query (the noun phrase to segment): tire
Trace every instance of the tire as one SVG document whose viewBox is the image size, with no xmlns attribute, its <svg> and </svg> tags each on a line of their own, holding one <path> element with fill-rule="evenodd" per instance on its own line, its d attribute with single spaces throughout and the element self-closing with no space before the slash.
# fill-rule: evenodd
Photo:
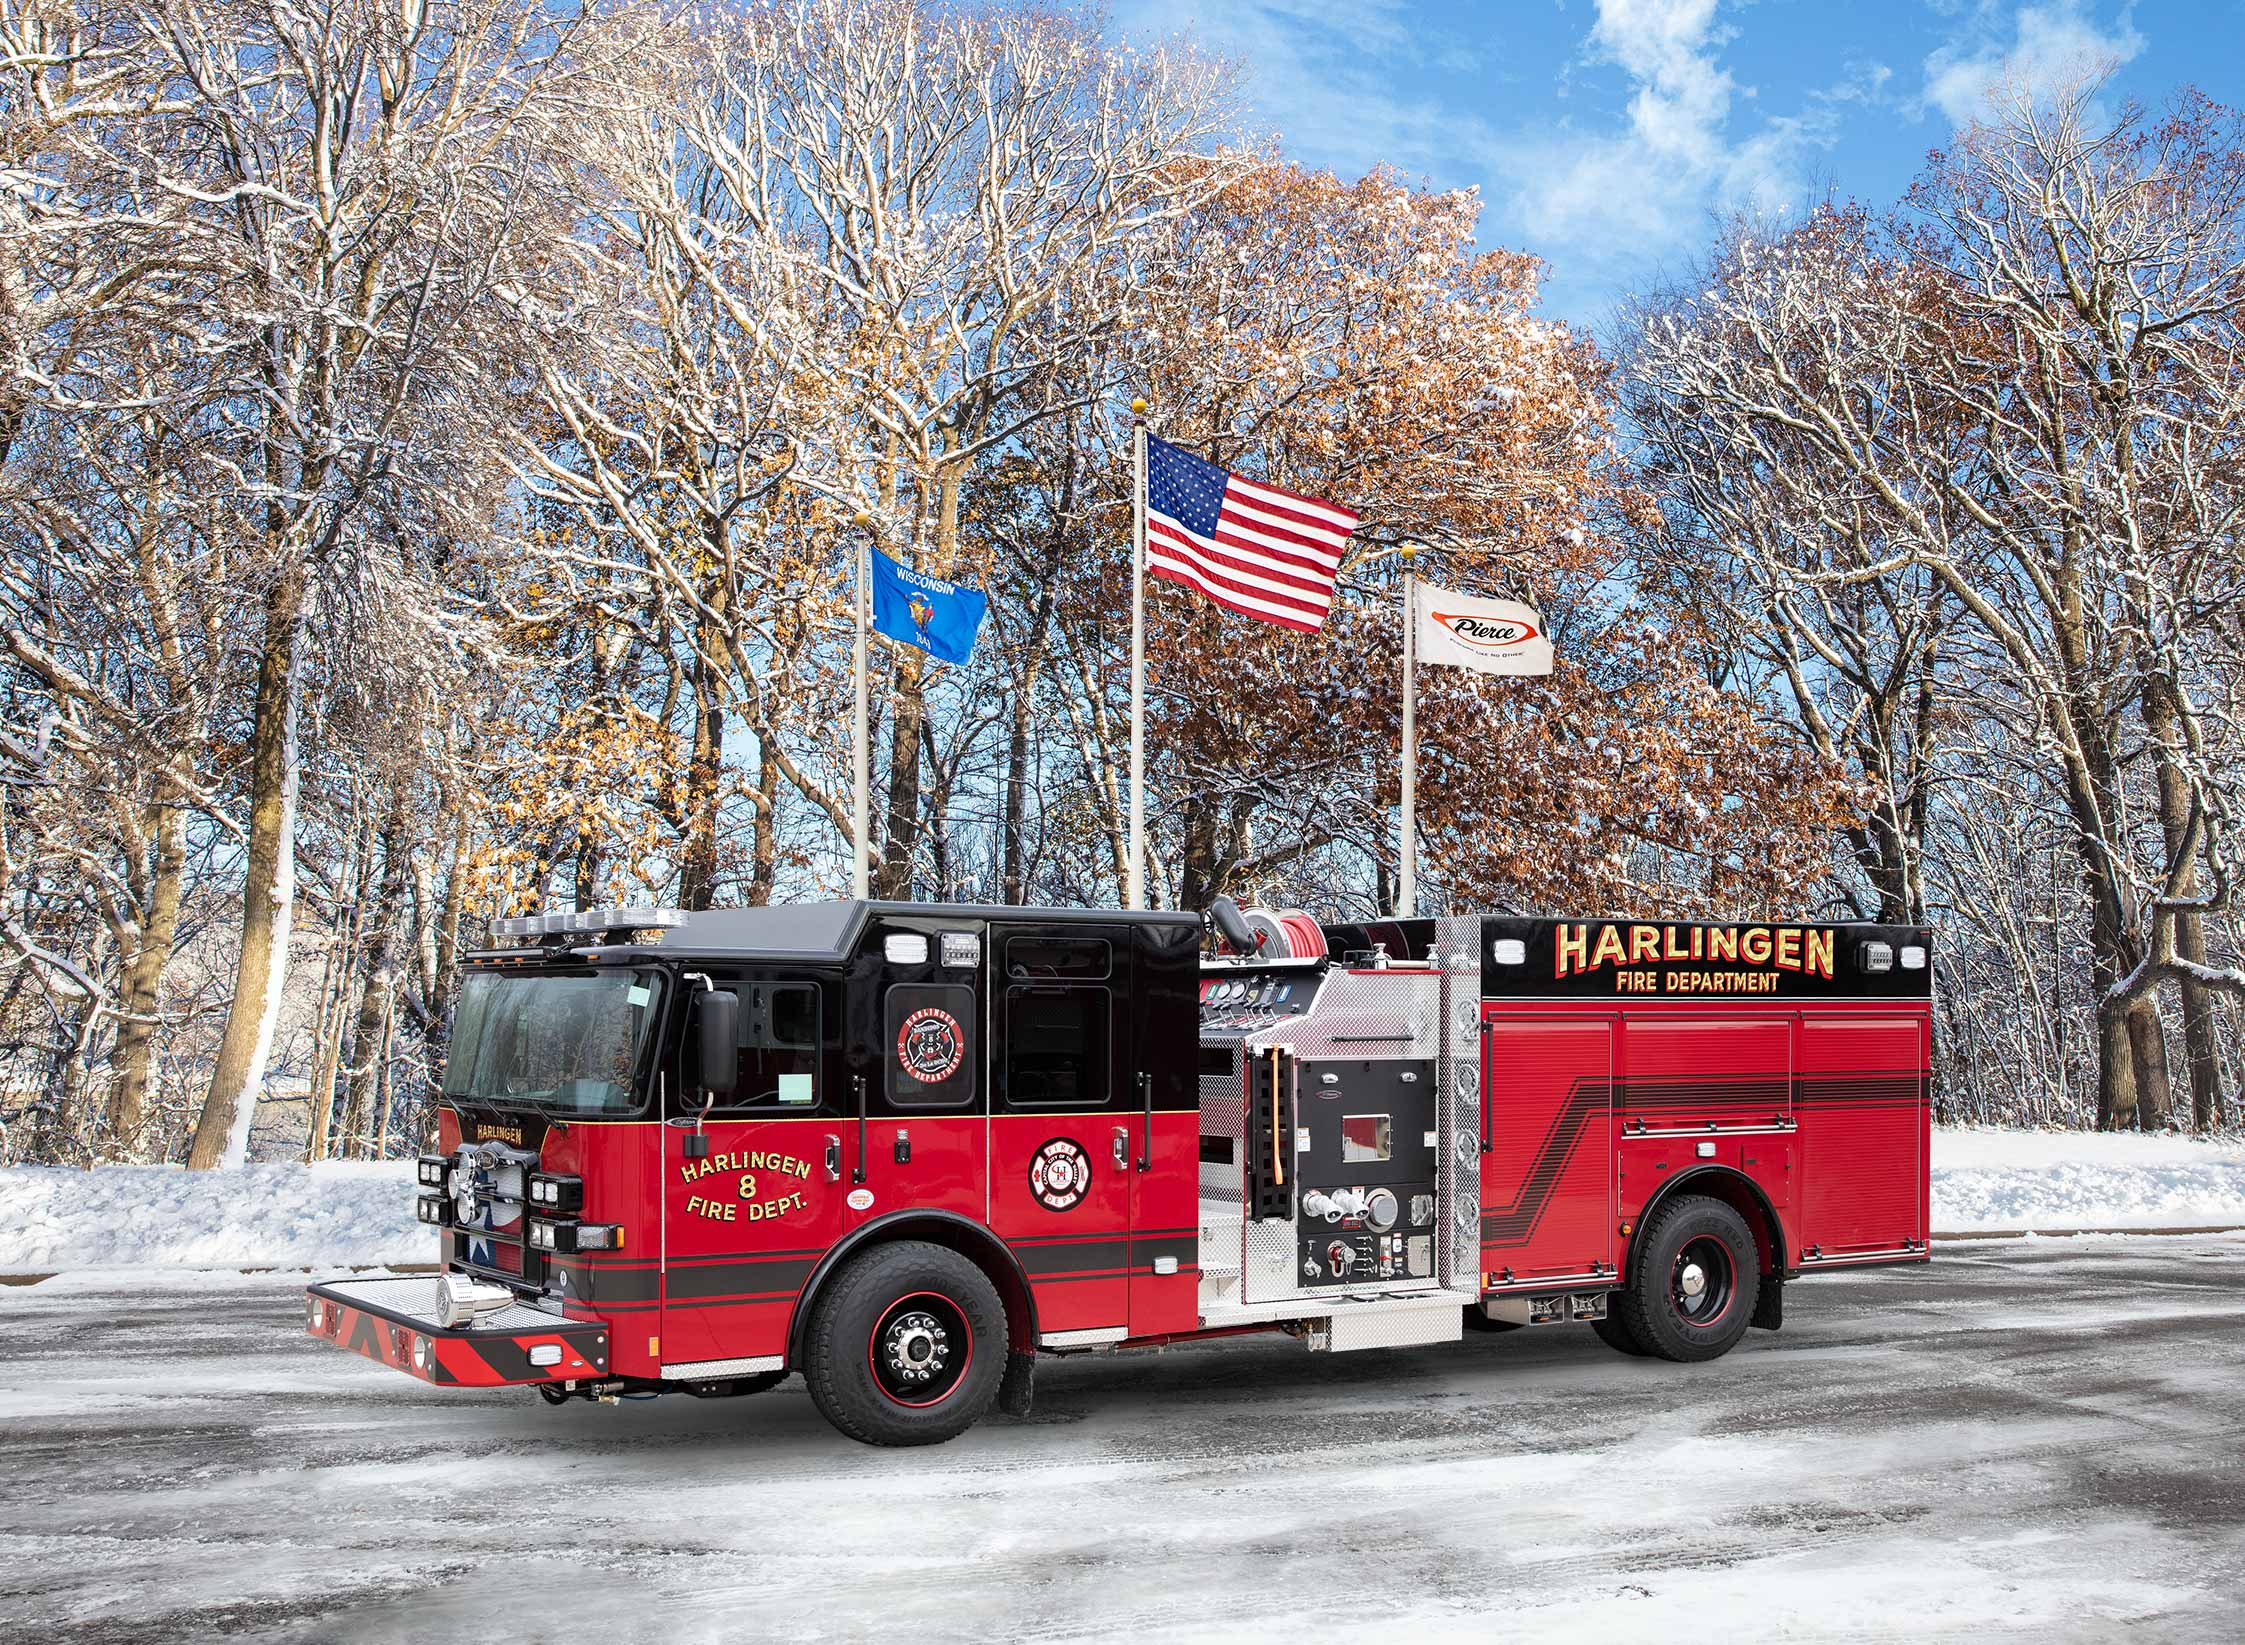
<svg viewBox="0 0 2245 1645">
<path fill-rule="evenodd" d="M 1607 1315 L 1591 1322 L 1595 1333 L 1607 1346 L 1629 1357 L 1650 1357 L 1650 1351 L 1631 1334 L 1626 1322 L 1619 1314 L 1621 1296 L 1617 1291 L 1609 1300 Z"/>
<path fill-rule="evenodd" d="M 940 1443 L 968 1429 L 995 1401 L 1008 1359 L 1007 1317 L 997 1291 L 976 1264 L 954 1250 L 920 1241 L 901 1241 L 876 1247 L 851 1261 L 822 1291 L 810 1321 L 803 1369 L 814 1404 L 833 1426 L 848 1437 L 870 1445 L 903 1446 Z"/>
<path fill-rule="evenodd" d="M 1738 1212 L 1720 1200 L 1683 1194 L 1662 1206 L 1641 1233 L 1632 1258 L 1631 1278 L 1609 1307 L 1620 1315 L 1620 1328 L 1650 1356 L 1677 1362 L 1698 1362 L 1718 1358 L 1736 1344 L 1748 1328 L 1760 1290 L 1759 1258 L 1752 1233 Z"/>
</svg>

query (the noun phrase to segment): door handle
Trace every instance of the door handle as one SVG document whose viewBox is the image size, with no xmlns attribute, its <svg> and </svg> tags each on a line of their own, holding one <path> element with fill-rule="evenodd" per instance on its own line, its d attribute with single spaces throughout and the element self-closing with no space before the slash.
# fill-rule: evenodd
<svg viewBox="0 0 2245 1645">
<path fill-rule="evenodd" d="M 867 1092 L 865 1076 L 861 1075 L 854 1076 L 857 1110 L 857 1149 L 852 1171 L 852 1183 L 863 1184 L 866 1179 L 867 1150 L 866 1145 L 867 1111 Z"/>
<path fill-rule="evenodd" d="M 1137 1163 L 1137 1170 L 1142 1173 L 1149 1171 L 1151 1162 L 1153 1119 L 1153 1081 L 1150 1073 L 1141 1071 L 1137 1076 L 1143 1099 L 1143 1129 L 1141 1150 Z"/>
<path fill-rule="evenodd" d="M 1479 1148 L 1483 1156 L 1493 1152 L 1493 1083 L 1488 1077 L 1490 1062 L 1490 1048 L 1493 1023 L 1485 1019 L 1479 1024 L 1480 1128 Z"/>
<path fill-rule="evenodd" d="M 824 1166 L 828 1180 L 832 1182 L 840 1180 L 841 1140 L 838 1135 L 828 1134 L 825 1138 Z"/>
<path fill-rule="evenodd" d="M 894 1162 L 900 1165 L 909 1163 L 911 1158 L 911 1146 L 908 1131 L 900 1127 L 896 1133 L 893 1148 Z"/>
<path fill-rule="evenodd" d="M 1113 1128 L 1112 1145 L 1114 1163 L 1119 1169 L 1128 1163 L 1128 1127 L 1119 1125 Z"/>
</svg>

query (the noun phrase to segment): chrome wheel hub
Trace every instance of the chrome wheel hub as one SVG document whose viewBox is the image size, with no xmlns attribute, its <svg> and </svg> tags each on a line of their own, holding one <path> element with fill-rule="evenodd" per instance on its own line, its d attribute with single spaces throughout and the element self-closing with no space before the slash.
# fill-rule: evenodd
<svg viewBox="0 0 2245 1645">
<path fill-rule="evenodd" d="M 1697 1298 L 1706 1290 L 1706 1276 L 1704 1270 L 1696 1263 L 1686 1263 L 1679 1274 L 1679 1287 L 1686 1298 Z"/>
<path fill-rule="evenodd" d="M 949 1351 L 948 1332 L 933 1315 L 924 1311 L 914 1311 L 898 1316 L 890 1322 L 884 1334 L 883 1351 L 888 1368 L 898 1380 L 909 1383 L 926 1382 L 942 1371 L 948 1362 Z"/>
</svg>

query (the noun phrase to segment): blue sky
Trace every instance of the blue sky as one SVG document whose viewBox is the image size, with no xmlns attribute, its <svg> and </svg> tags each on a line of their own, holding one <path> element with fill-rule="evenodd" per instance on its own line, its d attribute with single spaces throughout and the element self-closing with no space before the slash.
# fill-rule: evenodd
<svg viewBox="0 0 2245 1645">
<path fill-rule="evenodd" d="M 1690 257 L 1718 213 L 1743 206 L 1783 212 L 1826 190 L 1879 205 L 1893 201 L 1999 76 L 2044 84 L 2086 59 L 2117 62 L 2114 93 L 2154 105 L 2185 82 L 2229 103 L 2245 103 L 2245 0 L 2037 0 L 1879 0 L 1854 5 L 1827 0 L 1114 0 L 1114 26 L 1135 37 L 1184 31 L 1249 66 L 1257 118 L 1293 158 L 1354 176 L 1383 160 L 1440 187 L 1478 186 L 1484 201 L 1481 241 L 1535 252 L 1550 264 L 1545 311 L 1596 328 L 1618 298 Z"/>
</svg>

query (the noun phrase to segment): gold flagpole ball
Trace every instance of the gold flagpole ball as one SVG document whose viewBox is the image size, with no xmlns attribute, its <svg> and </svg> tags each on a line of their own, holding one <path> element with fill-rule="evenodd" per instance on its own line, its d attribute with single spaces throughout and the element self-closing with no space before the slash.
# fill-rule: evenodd
<svg viewBox="0 0 2245 1645">
<path fill-rule="evenodd" d="M 1148 402 L 1143 399 L 1134 399 L 1131 403 L 1131 410 L 1135 416 L 1143 416 L 1148 408 Z"/>
</svg>

